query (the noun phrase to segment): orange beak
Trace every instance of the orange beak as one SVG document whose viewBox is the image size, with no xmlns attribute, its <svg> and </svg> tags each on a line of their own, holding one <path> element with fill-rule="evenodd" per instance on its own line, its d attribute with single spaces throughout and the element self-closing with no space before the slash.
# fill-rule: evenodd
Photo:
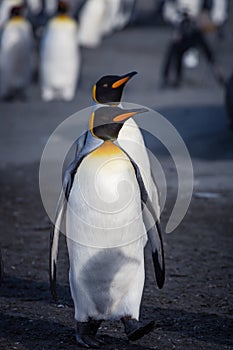
<svg viewBox="0 0 233 350">
<path fill-rule="evenodd" d="M 125 84 L 129 80 L 136 74 L 138 73 L 134 71 L 132 72 L 127 74 L 121 77 L 119 80 L 112 84 L 112 88 L 114 89 L 119 87 Z"/>
<path fill-rule="evenodd" d="M 129 113 L 125 113 L 117 116 L 112 120 L 115 122 L 120 122 L 124 121 L 129 118 L 138 113 L 136 112 L 127 112 Z"/>
<path fill-rule="evenodd" d="M 128 112 L 121 114 L 120 114 L 113 118 L 113 121 L 116 122 L 123 122 L 127 119 L 135 115 L 140 114 L 147 112 L 148 112 L 148 110 L 144 108 L 140 109 L 131 110 L 128 110 Z"/>
<path fill-rule="evenodd" d="M 123 78 L 119 80 L 112 85 L 112 89 L 113 87 L 114 89 L 119 87 L 127 82 L 130 78 L 128 77 L 124 77 L 126 78 Z"/>
</svg>

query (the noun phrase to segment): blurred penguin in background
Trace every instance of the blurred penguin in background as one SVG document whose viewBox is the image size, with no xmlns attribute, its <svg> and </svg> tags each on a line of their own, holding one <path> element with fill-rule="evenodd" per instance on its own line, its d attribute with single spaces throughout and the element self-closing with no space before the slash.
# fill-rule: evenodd
<svg viewBox="0 0 233 350">
<path fill-rule="evenodd" d="M 80 20 L 80 41 L 81 45 L 86 47 L 93 48 L 99 46 L 104 36 L 111 35 L 114 31 L 123 29 L 127 25 L 131 18 L 134 9 L 135 1 L 133 0 L 87 0 L 82 9 L 79 16 Z"/>
<path fill-rule="evenodd" d="M 131 18 L 132 13 L 135 3 L 135 1 L 129 0 L 105 0 L 106 6 L 105 17 L 103 23 L 103 31 L 104 35 L 108 35 L 115 31 L 123 29 L 129 22 Z"/>
<path fill-rule="evenodd" d="M 41 87 L 42 99 L 46 101 L 57 99 L 68 101 L 72 100 L 75 94 L 80 68 L 80 54 L 78 44 L 78 28 L 77 24 L 68 14 L 69 9 L 67 1 L 59 1 L 58 8 L 58 14 L 48 22 L 47 27 L 45 30 L 41 45 L 40 75 L 41 81 Z"/>
<path fill-rule="evenodd" d="M 19 6 L 16 6 L 11 9 L 10 18 L 4 27 L 2 34 L 0 49 L 0 74 L 1 78 L 0 83 L 0 97 L 5 100 L 11 100 L 15 98 L 24 100 L 26 97 L 26 91 L 31 81 L 32 73 L 33 35 L 30 23 L 23 17 L 23 5 Z"/>
<path fill-rule="evenodd" d="M 101 43 L 103 35 L 103 19 L 104 21 L 106 7 L 105 0 L 87 0 L 81 10 L 79 18 L 80 26 L 80 44 L 85 47 L 91 48 L 95 48 Z"/>
<path fill-rule="evenodd" d="M 55 15 L 57 8 L 58 1 L 56 0 L 45 0 L 45 11 L 48 16 L 52 16 Z"/>
<path fill-rule="evenodd" d="M 32 14 L 37 15 L 42 11 L 44 11 L 47 16 L 51 16 L 55 14 L 57 9 L 57 0 L 26 0 L 27 5 L 29 9 Z"/>
<path fill-rule="evenodd" d="M 0 31 L 1 31 L 8 20 L 10 16 L 11 11 L 14 6 L 19 6 L 23 5 L 23 0 L 3 0 L 1 1 L 0 2 Z"/>
<path fill-rule="evenodd" d="M 29 10 L 29 12 L 33 15 L 39 15 L 43 8 L 43 5 L 41 0 L 26 0 L 27 6 Z"/>
</svg>

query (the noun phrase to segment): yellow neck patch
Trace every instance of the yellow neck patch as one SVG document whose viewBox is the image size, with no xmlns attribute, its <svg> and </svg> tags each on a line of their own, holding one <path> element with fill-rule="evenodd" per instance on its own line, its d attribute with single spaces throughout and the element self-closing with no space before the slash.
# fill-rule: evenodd
<svg viewBox="0 0 233 350">
<path fill-rule="evenodd" d="M 96 98 L 96 85 L 93 86 L 92 94 L 93 100 L 97 103 L 99 103 Z"/>
<path fill-rule="evenodd" d="M 62 14 L 58 15 L 55 19 L 55 20 L 64 22 L 69 21 L 71 21 L 71 18 L 66 14 Z"/>
<path fill-rule="evenodd" d="M 112 142 L 110 141 L 105 141 L 100 147 L 91 153 L 92 156 L 103 157 L 107 157 L 115 155 L 119 155 L 123 153 L 122 152 L 120 148 Z"/>
<path fill-rule="evenodd" d="M 96 113 L 92 112 L 89 122 L 89 128 L 91 132 L 91 133 L 94 137 L 99 138 L 94 134 L 93 130 L 94 126 L 94 120 L 95 114 Z"/>
<path fill-rule="evenodd" d="M 24 22 L 25 21 L 24 17 L 20 16 L 17 16 L 13 17 L 10 21 L 11 23 Z"/>
</svg>

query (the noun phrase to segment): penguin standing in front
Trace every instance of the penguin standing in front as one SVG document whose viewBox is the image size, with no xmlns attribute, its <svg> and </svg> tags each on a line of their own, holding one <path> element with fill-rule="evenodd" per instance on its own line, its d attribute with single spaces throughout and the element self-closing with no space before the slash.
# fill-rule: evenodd
<svg viewBox="0 0 233 350">
<path fill-rule="evenodd" d="M 16 98 L 25 99 L 26 95 L 26 91 L 31 81 L 32 73 L 33 35 L 31 25 L 23 16 L 23 6 L 14 6 L 11 10 L 10 18 L 4 27 L 1 39 L 0 52 L 0 96 L 2 99 L 9 100 Z"/>
<path fill-rule="evenodd" d="M 89 124 L 89 128 L 84 146 L 66 172 L 51 237 L 51 290 L 56 297 L 55 280 L 59 231 L 63 217 L 66 216 L 66 233 L 70 264 L 70 271 L 69 275 L 71 292 L 75 309 L 75 319 L 77 323 L 76 338 L 78 345 L 85 348 L 93 347 L 98 349 L 103 341 L 95 337 L 102 320 L 122 320 L 128 339 L 133 341 L 139 339 L 154 329 L 154 321 L 145 324 L 139 321 L 139 313 L 145 277 L 144 266 L 144 249 L 148 237 L 151 244 L 153 260 L 158 288 L 163 287 L 165 275 L 163 245 L 158 217 L 148 194 L 139 168 L 127 152 L 123 150 L 117 141 L 118 136 L 124 122 L 133 116 L 148 111 L 144 109 L 125 109 L 107 106 L 99 108 L 92 113 Z"/>
<path fill-rule="evenodd" d="M 68 14 L 68 3 L 65 1 L 60 1 L 58 5 L 58 15 L 49 21 L 42 40 L 41 51 L 40 71 L 41 81 L 41 87 L 42 99 L 46 101 L 50 101 L 55 99 L 59 99 L 69 101 L 73 99 L 75 94 L 77 84 L 79 76 L 81 59 L 78 44 L 78 27 L 76 22 Z"/>
</svg>

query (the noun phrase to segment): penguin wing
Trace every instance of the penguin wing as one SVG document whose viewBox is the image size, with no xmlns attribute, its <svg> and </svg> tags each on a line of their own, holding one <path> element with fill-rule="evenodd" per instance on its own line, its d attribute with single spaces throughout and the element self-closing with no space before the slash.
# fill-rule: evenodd
<svg viewBox="0 0 233 350">
<path fill-rule="evenodd" d="M 78 138 L 76 142 L 76 146 L 75 157 L 78 157 L 83 148 L 84 147 L 87 140 L 87 137 L 88 131 L 85 132 Z"/>
<path fill-rule="evenodd" d="M 152 170 L 151 172 L 151 189 L 150 187 L 151 193 L 151 197 L 153 208 L 155 209 L 158 219 L 160 218 L 160 210 L 159 195 L 158 186 L 153 174 Z"/>
<path fill-rule="evenodd" d="M 74 176 L 78 167 L 80 163 L 80 156 L 81 152 L 84 147 L 87 137 L 87 131 L 77 139 L 76 144 L 75 159 L 69 166 L 65 172 L 62 189 L 59 198 L 55 215 L 54 222 L 51 227 L 50 240 L 50 287 L 52 296 L 55 301 L 57 300 L 56 281 L 56 267 L 58 251 L 59 235 L 61 230 L 61 226 L 63 221 L 66 210 L 68 198 L 72 187 Z"/>
<path fill-rule="evenodd" d="M 76 153 L 74 161 L 69 165 L 65 172 L 62 189 L 59 198 L 55 215 L 54 221 L 51 227 L 50 238 L 50 287 L 52 296 L 55 301 L 57 301 L 56 280 L 56 267 L 58 251 L 59 235 L 61 231 L 61 227 L 64 217 L 66 210 L 70 192 L 73 184 L 74 177 L 78 168 L 84 157 L 100 146 L 103 142 L 102 140 L 98 140 L 92 136 L 90 132 L 87 131 L 79 137 L 76 143 Z"/>
<path fill-rule="evenodd" d="M 140 190 L 141 197 L 143 210 L 143 219 L 147 232 L 148 237 L 152 250 L 152 254 L 153 262 L 157 284 L 160 289 L 162 288 L 165 280 L 165 270 L 164 253 L 162 237 L 160 224 L 159 219 L 154 208 L 143 181 L 142 175 L 141 174 L 139 168 L 132 158 L 123 150 L 129 158 L 134 168 L 137 180 Z"/>
<path fill-rule="evenodd" d="M 56 281 L 56 267 L 58 251 L 59 235 L 61 231 L 61 227 L 64 217 L 66 210 L 68 197 L 72 187 L 73 179 L 79 164 L 80 163 L 79 158 L 76 158 L 67 169 L 65 173 L 63 183 L 63 187 L 61 192 L 59 198 L 55 215 L 54 222 L 51 227 L 50 238 L 50 287 L 52 296 L 55 302 L 57 300 Z"/>
</svg>

